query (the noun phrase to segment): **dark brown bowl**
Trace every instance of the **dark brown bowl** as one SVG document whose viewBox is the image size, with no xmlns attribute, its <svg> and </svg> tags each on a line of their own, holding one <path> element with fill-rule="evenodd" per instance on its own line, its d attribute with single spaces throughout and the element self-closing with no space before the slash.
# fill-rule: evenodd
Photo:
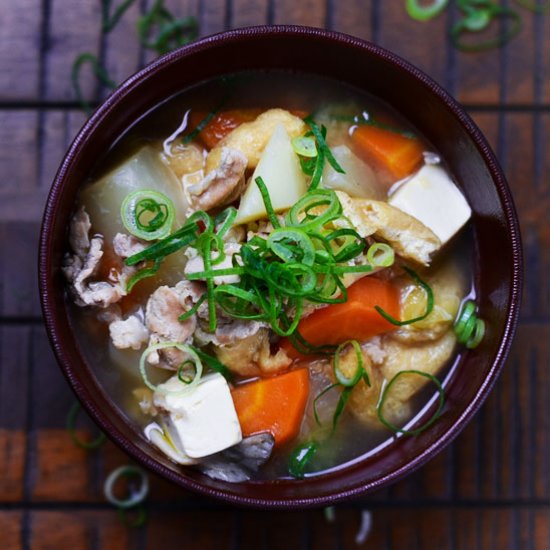
<svg viewBox="0 0 550 550">
<path fill-rule="evenodd" d="M 455 438 L 487 397 L 505 361 L 517 321 L 520 302 L 522 254 L 518 223 L 511 196 L 503 174 L 484 137 L 463 109 L 434 81 L 402 59 L 372 44 L 350 36 L 312 28 L 279 26 L 241 29 L 206 38 L 162 57 L 123 83 L 98 109 L 78 134 L 57 173 L 45 209 L 40 243 L 39 276 L 43 312 L 50 339 L 63 372 L 86 409 L 113 441 L 139 462 L 157 473 L 187 489 L 233 503 L 267 508 L 278 507 L 291 508 L 324 505 L 371 492 L 400 478 L 422 465 Z M 402 437 L 368 458 L 360 459 L 336 471 L 306 479 L 231 484 L 213 480 L 195 471 L 178 467 L 158 452 L 125 420 L 97 381 L 92 367 L 83 355 L 71 326 L 60 267 L 63 253 L 67 245 L 67 227 L 79 186 L 89 174 L 96 159 L 137 119 L 161 101 L 195 83 L 217 76 L 241 71 L 283 69 L 326 76 L 349 84 L 382 98 L 405 116 L 439 149 L 466 195 L 473 209 L 473 230 L 477 247 L 474 260 L 475 279 L 482 316 L 488 320 L 488 331 L 481 347 L 461 355 L 460 363 L 446 389 L 446 404 L 441 418 L 429 429 L 415 437 Z"/>
</svg>

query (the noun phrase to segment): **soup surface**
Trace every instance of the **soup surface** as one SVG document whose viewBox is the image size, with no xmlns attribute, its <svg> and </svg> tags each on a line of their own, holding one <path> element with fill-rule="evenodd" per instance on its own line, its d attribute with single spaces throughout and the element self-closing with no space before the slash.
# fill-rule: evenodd
<svg viewBox="0 0 550 550">
<path fill-rule="evenodd" d="M 69 232 L 69 243 L 64 265 L 69 299 L 74 303 L 73 320 L 98 379 L 136 431 L 182 467 L 196 467 L 211 477 L 231 481 L 315 475 L 374 452 L 397 436 L 413 436 L 436 420 L 435 405 L 443 403 L 445 378 L 451 376 L 461 343 L 476 345 L 484 332 L 472 302 L 464 308 L 465 299 L 474 297 L 470 261 L 473 239 L 465 226 L 472 213 L 435 147 L 387 105 L 368 95 L 321 77 L 278 73 L 239 74 L 199 85 L 166 101 L 130 127 L 106 153 L 82 187 Z"/>
</svg>

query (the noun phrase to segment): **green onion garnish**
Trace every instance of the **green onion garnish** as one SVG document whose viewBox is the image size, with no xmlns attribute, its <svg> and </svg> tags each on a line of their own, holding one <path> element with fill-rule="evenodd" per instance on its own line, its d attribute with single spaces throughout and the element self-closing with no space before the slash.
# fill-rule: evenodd
<svg viewBox="0 0 550 550">
<path fill-rule="evenodd" d="M 448 0 L 432 0 L 432 3 L 420 5 L 418 0 L 406 0 L 406 9 L 409 16 L 418 21 L 426 21 L 435 17 L 444 11 L 448 4 Z"/>
<path fill-rule="evenodd" d="M 177 395 L 186 393 L 198 385 L 201 379 L 203 371 L 203 365 L 199 356 L 195 348 L 191 346 L 174 342 L 163 342 L 149 346 L 145 349 L 141 356 L 139 364 L 139 370 L 145 385 L 154 392 L 158 392 L 164 394 L 173 394 Z M 195 374 L 191 382 L 182 382 L 184 387 L 179 390 L 170 391 L 152 384 L 147 375 L 146 368 L 146 361 L 149 354 L 155 351 L 174 348 L 185 353 L 189 358 L 186 362 L 190 361 L 194 363 Z"/>
<path fill-rule="evenodd" d="M 191 360 L 187 359 L 178 367 L 177 374 L 178 380 L 183 383 L 187 385 L 191 384 L 196 376 L 196 370 L 195 363 Z M 188 364 L 191 368 L 193 373 L 189 373 L 189 369 L 187 367 Z"/>
<path fill-rule="evenodd" d="M 156 0 L 152 8 L 137 21 L 137 30 L 140 41 L 143 46 L 153 50 L 162 55 L 175 48 L 187 44 L 196 38 L 198 30 L 196 18 L 191 16 L 176 19 L 168 9 L 164 5 L 164 0 Z M 152 33 L 155 38 L 149 38 Z M 156 27 L 156 33 L 153 31 Z"/>
<path fill-rule="evenodd" d="M 135 466 L 121 466 L 112 471 L 106 479 L 104 485 L 104 494 L 106 499 L 117 508 L 125 510 L 135 507 L 142 503 L 147 497 L 149 490 L 149 480 L 147 475 L 142 469 Z M 121 499 L 115 496 L 114 491 L 114 485 L 122 478 L 135 479 L 136 477 L 139 481 L 138 489 L 134 489 L 130 483 L 131 488 L 129 497 L 125 499 Z"/>
<path fill-rule="evenodd" d="M 377 415 L 380 422 L 395 433 L 401 433 L 405 435 L 418 435 L 432 425 L 439 417 L 444 406 L 445 401 L 443 388 L 439 380 L 434 376 L 425 372 L 417 370 L 404 370 L 396 373 L 390 381 L 385 385 L 376 408 Z M 428 379 L 434 383 L 439 394 L 438 399 L 439 403 L 437 409 L 427 422 L 418 428 L 411 430 L 407 430 L 399 427 L 393 424 L 386 419 L 383 414 L 383 408 L 392 387 L 400 377 L 407 375 L 417 375 Z"/>
<path fill-rule="evenodd" d="M 469 349 L 477 347 L 484 337 L 486 327 L 485 326 L 485 322 L 476 315 L 476 305 L 472 300 L 468 300 L 464 304 L 454 323 L 454 331 L 457 337 L 458 342 L 464 345 Z"/>
<path fill-rule="evenodd" d="M 266 210 L 268 218 L 271 223 L 275 229 L 280 227 L 280 224 L 272 205 L 270 197 L 269 192 L 265 183 L 261 177 L 255 178 L 255 182 L 261 194 Z"/>
<path fill-rule="evenodd" d="M 82 409 L 80 403 L 75 402 L 71 407 L 67 415 L 66 423 L 66 427 L 74 444 L 82 449 L 91 450 L 98 448 L 106 441 L 106 437 L 104 433 L 100 432 L 96 438 L 90 441 L 84 441 L 79 439 L 76 434 L 76 425 L 77 419 Z"/>
<path fill-rule="evenodd" d="M 88 51 L 77 56 L 74 61 L 71 70 L 71 82 L 77 100 L 82 110 L 89 115 L 93 110 L 90 104 L 85 98 L 81 88 L 80 79 L 80 75 L 83 64 L 90 64 L 92 71 L 100 83 L 106 87 L 112 89 L 116 87 L 116 83 L 110 78 L 106 70 L 101 66 L 97 57 Z"/>
<path fill-rule="evenodd" d="M 425 290 L 427 301 L 425 313 L 417 317 L 408 320 L 402 321 L 397 320 L 387 313 L 379 306 L 375 306 L 376 311 L 389 322 L 397 326 L 403 326 L 415 323 L 416 322 L 424 320 L 432 311 L 434 306 L 434 298 L 432 288 L 420 278 L 415 271 L 407 267 L 402 268 Z"/>
<path fill-rule="evenodd" d="M 395 254 L 393 249 L 388 244 L 384 243 L 375 243 L 370 246 L 367 252 L 367 260 L 372 266 L 376 268 L 381 267 L 388 267 L 393 265 L 395 258 Z"/>
<path fill-rule="evenodd" d="M 309 127 L 316 141 L 318 151 L 323 152 L 326 159 L 336 172 L 345 173 L 344 169 L 341 167 L 334 157 L 332 153 L 325 140 L 325 136 L 323 134 L 323 129 L 326 133 L 326 129 L 321 128 L 317 125 L 312 117 L 310 115 L 303 120 Z"/>
<path fill-rule="evenodd" d="M 305 474 L 305 469 L 316 453 L 318 449 L 318 444 L 314 441 L 308 441 L 299 445 L 291 452 L 288 466 L 288 470 L 291 475 L 296 478 L 303 478 Z"/>
<path fill-rule="evenodd" d="M 112 31 L 128 8 L 136 1 L 134 0 L 124 0 L 117 6 L 112 15 L 110 15 L 111 6 L 112 0 L 101 0 L 102 16 L 102 33 L 106 34 Z"/>
<path fill-rule="evenodd" d="M 354 387 L 366 373 L 364 370 L 363 365 L 364 361 L 359 343 L 355 340 L 350 340 L 339 345 L 334 355 L 333 364 L 333 370 L 335 378 L 340 385 L 346 387 Z M 345 350 L 350 344 L 353 348 L 355 353 L 356 362 L 355 363 L 355 369 L 352 377 L 348 378 L 342 371 L 340 367 L 340 356 L 343 350 Z M 370 386 L 370 380 L 366 383 Z"/>
<path fill-rule="evenodd" d="M 316 146 L 315 141 L 312 137 L 304 136 L 300 136 L 292 139 L 292 146 L 295 153 L 303 157 L 310 158 L 315 158 L 318 152 Z"/>
<path fill-rule="evenodd" d="M 175 209 L 172 200 L 162 193 L 149 189 L 135 191 L 127 195 L 122 203 L 120 212 L 122 222 L 126 229 L 133 235 L 144 240 L 156 240 L 164 238 L 170 233 L 175 217 Z"/>
</svg>

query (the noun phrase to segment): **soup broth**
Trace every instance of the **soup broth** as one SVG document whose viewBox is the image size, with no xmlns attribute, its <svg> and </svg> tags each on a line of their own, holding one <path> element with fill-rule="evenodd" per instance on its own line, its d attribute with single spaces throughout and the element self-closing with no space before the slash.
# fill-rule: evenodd
<svg viewBox="0 0 550 550">
<path fill-rule="evenodd" d="M 233 481 L 317 475 L 374 452 L 397 437 L 413 436 L 428 423 L 461 352 L 452 326 L 467 300 L 475 299 L 471 274 L 472 236 L 466 225 L 471 211 L 433 145 L 395 111 L 377 98 L 322 77 L 281 73 L 244 73 L 206 82 L 167 100 L 136 122 L 110 147 L 82 187 L 71 226 L 65 266 L 73 319 L 87 358 L 102 386 L 136 430 L 136 437 L 144 437 L 184 468 L 198 468 L 211 477 Z M 432 402 L 431 412 L 417 416 Z"/>
</svg>

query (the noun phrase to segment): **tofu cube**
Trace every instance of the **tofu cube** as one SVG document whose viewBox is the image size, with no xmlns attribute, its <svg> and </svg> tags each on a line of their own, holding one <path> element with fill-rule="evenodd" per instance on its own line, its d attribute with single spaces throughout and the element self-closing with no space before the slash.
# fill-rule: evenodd
<svg viewBox="0 0 550 550">
<path fill-rule="evenodd" d="M 416 218 L 433 231 L 438 237 L 443 245 L 455 235 L 471 217 L 471 209 L 463 195 L 443 168 L 433 165 L 425 165 L 420 171 L 409 180 L 402 184 L 389 199 L 389 204 Z"/>
<path fill-rule="evenodd" d="M 239 443 L 242 439 L 242 435 L 240 425 L 227 382 L 222 375 L 216 373 L 203 377 L 197 386 L 186 392 L 173 392 L 177 388 L 181 388 L 181 383 L 175 376 L 162 386 L 171 392 L 166 394 L 157 392 L 155 396 L 155 405 L 166 411 L 165 420 L 166 426 L 175 444 L 190 458 L 201 458 L 221 451 Z"/>
</svg>

